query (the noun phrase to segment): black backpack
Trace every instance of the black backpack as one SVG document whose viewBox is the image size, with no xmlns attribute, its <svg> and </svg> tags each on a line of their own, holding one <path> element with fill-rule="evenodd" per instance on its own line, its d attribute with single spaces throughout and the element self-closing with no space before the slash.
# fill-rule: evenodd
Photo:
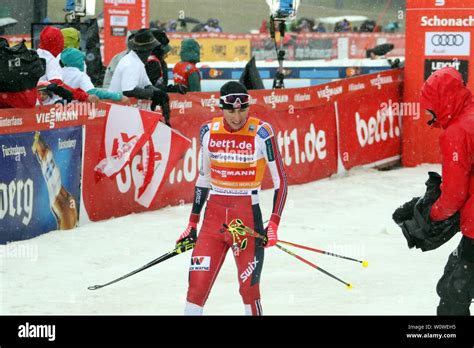
<svg viewBox="0 0 474 348">
<path fill-rule="evenodd" d="M 429 178 L 425 183 L 426 187 L 426 191 L 423 197 L 416 197 L 396 210 L 392 216 L 393 220 L 400 226 L 410 249 L 414 247 L 418 248 L 424 251 L 434 250 L 449 241 L 455 234 L 461 230 L 460 225 L 460 215 L 459 211 L 447 219 L 442 221 L 436 222 L 432 221 L 429 217 L 432 205 L 434 204 L 441 194 L 440 186 L 442 181 L 442 176 L 435 172 L 428 172 Z"/>
<path fill-rule="evenodd" d="M 21 92 L 36 87 L 37 84 L 40 77 L 44 75 L 46 70 L 46 63 L 45 59 L 39 57 L 36 51 L 28 49 L 25 44 L 24 40 L 13 47 L 0 47 L 0 92 Z"/>
</svg>

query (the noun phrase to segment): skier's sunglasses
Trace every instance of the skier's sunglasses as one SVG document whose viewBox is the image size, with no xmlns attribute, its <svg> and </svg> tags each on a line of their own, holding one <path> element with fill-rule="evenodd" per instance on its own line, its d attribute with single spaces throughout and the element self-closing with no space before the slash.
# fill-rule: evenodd
<svg viewBox="0 0 474 348">
<path fill-rule="evenodd" d="M 234 109 L 245 108 L 249 106 L 250 102 L 250 97 L 248 94 L 240 93 L 233 93 L 235 94 L 230 94 L 223 96 L 220 97 L 221 101 L 221 107 L 225 109 Z"/>
</svg>

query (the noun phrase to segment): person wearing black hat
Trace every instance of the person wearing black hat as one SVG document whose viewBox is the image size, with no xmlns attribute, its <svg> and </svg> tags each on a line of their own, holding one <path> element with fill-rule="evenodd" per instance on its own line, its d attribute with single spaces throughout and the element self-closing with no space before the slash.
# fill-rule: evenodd
<svg viewBox="0 0 474 348">
<path fill-rule="evenodd" d="M 170 127 L 170 117 L 169 98 L 166 92 L 153 86 L 147 75 L 145 67 L 145 63 L 153 50 L 160 45 L 149 29 L 140 29 L 135 34 L 127 43 L 130 52 L 124 57 L 119 62 L 114 73 L 109 87 L 109 91 L 116 92 L 121 92 L 128 97 L 134 97 L 140 99 L 148 99 L 152 101 L 151 108 L 153 111 L 158 104 L 162 107 L 165 123 Z"/>
<path fill-rule="evenodd" d="M 188 315 L 201 315 L 214 281 L 223 263 L 228 250 L 232 247 L 238 271 L 239 289 L 247 315 L 262 315 L 259 286 L 264 256 L 264 247 L 274 246 L 278 239 L 277 232 L 287 193 L 287 186 L 285 173 L 273 130 L 269 124 L 249 115 L 249 108 L 251 100 L 246 88 L 238 82 L 230 81 L 222 86 L 220 93 L 220 107 L 224 114 L 203 125 L 200 131 L 201 147 L 200 157 L 201 169 L 195 187 L 195 192 L 192 209 L 187 228 L 177 240 L 177 246 L 184 241 L 197 240 L 194 248 L 189 271 L 189 283 L 184 313 Z M 265 229 L 259 204 L 259 193 L 265 169 L 268 165 L 275 187 L 272 214 Z M 206 213 L 198 237 L 196 237 L 198 224 L 203 206 L 207 199 Z M 248 235 L 235 234 L 236 229 L 244 229 L 243 225 L 249 227 Z"/>
<path fill-rule="evenodd" d="M 150 30 L 159 43 L 161 44 L 156 47 L 148 58 L 145 66 L 148 77 L 153 85 L 169 93 L 178 93 L 185 94 L 186 90 L 185 86 L 168 84 L 168 67 L 165 60 L 168 54 L 171 50 L 171 46 L 169 44 L 170 40 L 167 36 L 166 32 L 161 29 L 155 28 Z"/>
</svg>

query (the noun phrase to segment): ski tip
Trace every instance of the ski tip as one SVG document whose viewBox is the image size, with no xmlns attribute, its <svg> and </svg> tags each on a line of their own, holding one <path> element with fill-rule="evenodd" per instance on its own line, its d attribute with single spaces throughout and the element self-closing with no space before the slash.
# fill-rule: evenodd
<svg viewBox="0 0 474 348">
<path fill-rule="evenodd" d="M 351 283 L 347 283 L 346 285 L 347 289 L 352 289 L 353 287 L 353 285 Z"/>
<path fill-rule="evenodd" d="M 362 266 L 364 267 L 368 267 L 369 264 L 367 260 L 363 260 L 365 261 L 362 261 Z"/>
<path fill-rule="evenodd" d="M 95 286 L 90 286 L 89 285 L 88 290 L 95 290 L 101 287 L 98 285 L 93 285 Z"/>
</svg>

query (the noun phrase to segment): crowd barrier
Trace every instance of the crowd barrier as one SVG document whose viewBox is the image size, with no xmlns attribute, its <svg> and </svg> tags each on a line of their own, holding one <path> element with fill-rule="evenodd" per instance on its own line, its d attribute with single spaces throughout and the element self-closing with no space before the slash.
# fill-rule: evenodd
<svg viewBox="0 0 474 348">
<path fill-rule="evenodd" d="M 218 104 L 218 93 L 189 93 L 171 96 L 171 106 L 173 131 L 157 121 L 160 114 L 144 110 L 149 104 L 139 100 L 131 107 L 108 103 L 90 104 L 71 104 L 64 108 L 59 106 L 0 110 L 0 147 L 2 164 L 0 168 L 0 243 L 31 238 L 55 229 L 81 224 L 192 201 L 194 184 L 199 170 L 199 131 L 203 123 L 221 114 Z M 365 75 L 307 88 L 251 91 L 251 114 L 271 123 L 274 129 L 287 174 L 289 184 L 300 184 L 324 178 L 360 165 L 375 165 L 400 158 L 401 136 L 401 120 L 396 108 L 401 98 L 402 70 L 397 69 Z M 143 140 L 140 151 L 121 167 L 117 175 L 107 176 L 95 169 L 103 159 L 118 160 L 130 144 L 136 144 Z M 154 163 L 148 188 L 154 189 L 147 202 L 143 203 L 144 174 L 150 166 L 150 160 Z M 268 170 L 262 188 L 272 187 Z"/>
</svg>

